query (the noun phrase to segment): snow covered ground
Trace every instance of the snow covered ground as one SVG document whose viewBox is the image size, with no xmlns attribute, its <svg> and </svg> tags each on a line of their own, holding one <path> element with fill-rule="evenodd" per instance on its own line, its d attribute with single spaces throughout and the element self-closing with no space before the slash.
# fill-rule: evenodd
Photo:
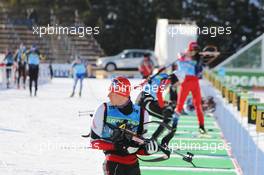
<svg viewBox="0 0 264 175">
<path fill-rule="evenodd" d="M 90 117 L 86 116 L 78 117 L 78 111 L 92 111 L 101 103 L 108 100 L 107 95 L 110 79 L 84 79 L 83 95 L 80 99 L 78 96 L 78 87 L 74 98 L 69 97 L 72 90 L 72 79 L 55 79 L 49 84 L 43 85 L 39 87 L 38 97 L 30 97 L 28 90 L 21 90 L 13 89 L 0 91 L 0 175 L 84 175 L 88 174 L 99 175 L 103 174 L 102 167 L 104 156 L 101 151 L 89 149 L 89 139 L 80 137 L 83 134 L 87 134 L 90 129 Z M 141 80 L 133 79 L 131 85 L 137 85 Z M 140 91 L 132 91 L 132 100 L 136 99 L 136 94 Z"/>
<path fill-rule="evenodd" d="M 97 150 L 88 149 L 90 139 L 82 138 L 80 134 L 88 134 L 90 126 L 90 117 L 86 116 L 78 117 L 78 111 L 93 110 L 101 103 L 107 99 L 107 89 L 110 83 L 110 80 L 85 79 L 84 83 L 83 94 L 82 98 L 77 97 L 71 98 L 69 96 L 72 90 L 72 79 L 54 79 L 51 83 L 39 87 L 38 97 L 30 97 L 28 90 L 19 90 L 15 89 L 0 91 L 0 174 L 7 175 L 80 175 L 91 174 L 96 175 L 103 174 L 102 167 L 104 156 L 102 152 Z M 78 89 L 76 89 L 76 94 L 78 94 Z M 134 83 L 139 82 L 136 79 Z"/>
</svg>

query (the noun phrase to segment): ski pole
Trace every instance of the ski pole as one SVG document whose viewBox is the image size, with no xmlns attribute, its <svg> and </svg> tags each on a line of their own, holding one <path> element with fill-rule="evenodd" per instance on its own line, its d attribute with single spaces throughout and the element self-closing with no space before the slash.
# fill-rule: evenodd
<svg viewBox="0 0 264 175">
<path fill-rule="evenodd" d="M 183 158 L 184 162 L 185 161 L 192 164 L 194 168 L 195 167 L 197 166 L 193 163 L 193 158 L 194 154 L 189 152 L 185 153 L 188 155 L 186 155 L 177 151 L 174 152 L 179 155 Z"/>
<path fill-rule="evenodd" d="M 95 111 L 78 111 L 78 115 L 79 117 L 82 116 L 88 116 L 92 117 L 93 116 L 93 112 Z"/>
<path fill-rule="evenodd" d="M 84 111 L 77 111 L 80 113 L 93 113 L 95 111 L 91 110 L 88 110 Z"/>
</svg>

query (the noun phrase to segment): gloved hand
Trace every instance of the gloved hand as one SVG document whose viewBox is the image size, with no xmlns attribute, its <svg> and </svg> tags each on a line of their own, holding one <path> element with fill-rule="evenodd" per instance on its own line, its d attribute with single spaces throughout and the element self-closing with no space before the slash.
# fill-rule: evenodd
<svg viewBox="0 0 264 175">
<path fill-rule="evenodd" d="M 149 154 L 153 154 L 157 152 L 158 152 L 159 148 L 158 149 L 158 144 L 153 138 L 152 141 L 151 139 L 147 145 L 146 143 L 145 149 L 148 155 Z"/>
<path fill-rule="evenodd" d="M 123 140 L 124 140 L 125 136 L 125 135 L 124 131 L 123 131 L 119 129 L 113 129 L 112 135 L 110 139 L 114 142 L 117 142 L 115 143 L 120 142 Z"/>
<path fill-rule="evenodd" d="M 132 145 L 128 142 L 125 140 L 122 141 L 114 142 L 113 145 L 114 143 L 114 147 L 116 151 L 120 151 L 125 154 L 132 154 L 136 153 L 139 149 L 140 148 L 135 145 Z"/>
<path fill-rule="evenodd" d="M 126 149 L 126 150 L 128 154 L 132 154 L 136 153 L 139 149 L 139 147 L 131 147 L 131 146 Z"/>
<path fill-rule="evenodd" d="M 172 106 L 169 105 L 165 107 L 162 112 L 163 116 L 166 118 L 172 117 L 172 115 L 174 112 L 174 110 Z"/>
<path fill-rule="evenodd" d="M 132 154 L 137 152 L 139 148 L 137 144 L 133 141 L 132 140 L 132 136 L 126 133 L 119 129 L 114 129 L 113 132 L 111 139 L 114 145 L 114 147 L 116 151 L 120 151 L 126 154 Z"/>
<path fill-rule="evenodd" d="M 113 129 L 112 135 L 111 138 L 110 138 L 114 145 L 116 151 L 117 150 L 122 151 L 126 150 L 127 146 L 128 148 L 129 141 L 127 140 L 125 136 L 125 132 L 119 129 Z"/>
</svg>

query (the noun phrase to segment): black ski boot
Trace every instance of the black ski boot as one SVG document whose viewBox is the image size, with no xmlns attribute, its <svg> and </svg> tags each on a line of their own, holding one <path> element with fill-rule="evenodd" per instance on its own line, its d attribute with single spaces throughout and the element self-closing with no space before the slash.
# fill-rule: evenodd
<svg viewBox="0 0 264 175">
<path fill-rule="evenodd" d="M 206 129 L 205 131 L 204 125 L 200 125 L 199 128 L 200 135 L 201 134 L 207 134 Z"/>
</svg>

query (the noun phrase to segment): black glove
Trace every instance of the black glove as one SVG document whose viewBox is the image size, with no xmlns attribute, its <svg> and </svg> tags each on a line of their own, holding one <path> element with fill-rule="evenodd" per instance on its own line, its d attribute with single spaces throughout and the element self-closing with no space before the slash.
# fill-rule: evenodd
<svg viewBox="0 0 264 175">
<path fill-rule="evenodd" d="M 126 142 L 124 142 L 118 141 L 120 142 L 113 142 L 115 150 L 118 151 L 123 151 L 121 152 L 125 151 L 126 151 L 126 150 L 128 146 L 128 145 L 124 143 Z"/>
<path fill-rule="evenodd" d="M 170 74 L 168 79 L 172 80 L 171 81 L 171 83 L 172 85 L 178 82 L 179 82 L 179 80 L 175 74 Z"/>
<path fill-rule="evenodd" d="M 132 139 L 133 136 L 120 129 L 114 129 L 113 132 L 111 139 L 114 145 L 116 150 L 123 151 L 127 151 L 125 150 L 129 147 L 138 147 L 138 143 L 137 145 Z"/>
<path fill-rule="evenodd" d="M 114 142 L 119 142 L 123 140 L 125 135 L 124 131 L 123 131 L 120 129 L 116 129 L 118 128 L 114 129 L 113 130 L 112 135 L 110 139 Z"/>
<path fill-rule="evenodd" d="M 163 109 L 162 113 L 165 118 L 169 118 L 173 116 L 172 115 L 174 112 L 174 110 L 172 106 L 169 105 L 167 106 Z"/>
</svg>

